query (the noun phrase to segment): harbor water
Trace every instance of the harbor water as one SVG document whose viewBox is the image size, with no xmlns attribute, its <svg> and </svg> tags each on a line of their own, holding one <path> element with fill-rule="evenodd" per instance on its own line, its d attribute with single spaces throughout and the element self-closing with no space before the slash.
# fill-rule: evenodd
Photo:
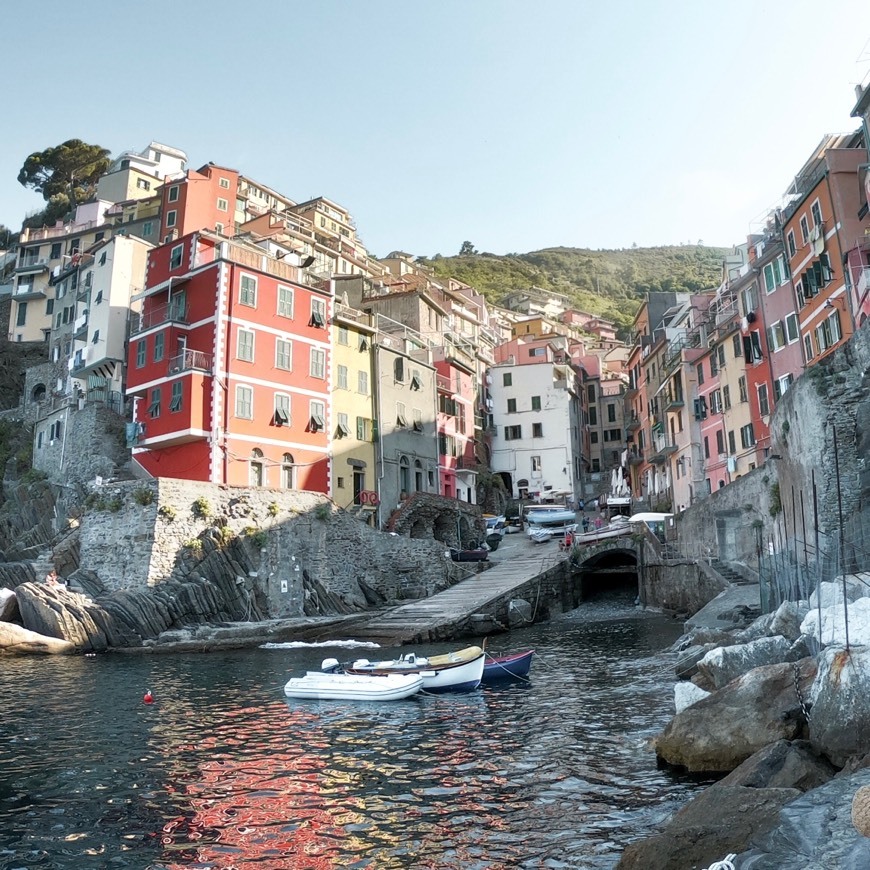
<svg viewBox="0 0 870 870">
<path fill-rule="evenodd" d="M 648 742 L 673 715 L 673 654 L 663 651 L 681 634 L 681 623 L 635 609 L 630 597 L 595 600 L 552 622 L 489 639 L 491 651 L 537 650 L 530 679 L 460 695 L 420 696 L 389 704 L 292 701 L 282 695 L 286 679 L 318 667 L 323 658 L 387 657 L 389 651 L 326 646 L 251 650 L 222 653 L 4 659 L 0 677 L 0 866 L 4 870 L 101 870 L 105 868 L 283 870 L 334 868 L 465 870 L 480 868 L 613 868 L 626 844 L 645 835 L 705 785 L 658 768 Z M 455 644 L 429 648 L 430 653 L 455 648 Z M 142 702 L 149 689 L 155 702 Z"/>
</svg>

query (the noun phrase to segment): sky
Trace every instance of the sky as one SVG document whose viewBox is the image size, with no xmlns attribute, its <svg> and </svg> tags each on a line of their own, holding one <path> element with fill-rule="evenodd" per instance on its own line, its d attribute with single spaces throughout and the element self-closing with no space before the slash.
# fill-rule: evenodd
<svg viewBox="0 0 870 870">
<path fill-rule="evenodd" d="M 233 168 L 299 202 L 322 195 L 348 208 L 368 249 L 378 257 L 399 249 L 416 255 L 455 254 L 467 239 L 479 250 L 500 254 L 560 246 L 598 249 L 690 243 L 727 246 L 743 242 L 781 197 L 825 134 L 854 131 L 855 84 L 870 83 L 870 2 L 866 0 L 521 0 L 260 0 L 252 4 L 213 0 L 153 0 L 147 4 L 8 0 L 0 14 L 4 47 L 0 63 L 7 86 L 4 133 L 0 138 L 0 222 L 17 229 L 25 214 L 43 207 L 41 196 L 16 182 L 27 155 L 76 137 L 118 153 L 157 141 L 185 150 L 192 169 L 211 161 Z"/>
</svg>

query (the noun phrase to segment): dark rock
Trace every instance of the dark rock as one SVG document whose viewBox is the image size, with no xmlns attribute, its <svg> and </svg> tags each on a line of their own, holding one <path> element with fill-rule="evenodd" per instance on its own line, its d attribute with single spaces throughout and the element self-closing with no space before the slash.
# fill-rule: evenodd
<svg viewBox="0 0 870 870">
<path fill-rule="evenodd" d="M 838 771 L 829 760 L 815 751 L 809 741 L 803 740 L 790 741 L 779 740 L 756 753 L 720 781 L 720 785 L 737 785 L 755 788 L 794 788 L 804 792 L 823 785 L 835 776 Z"/>
<path fill-rule="evenodd" d="M 659 834 L 629 845 L 616 866 L 616 870 L 699 870 L 731 853 L 745 849 L 756 835 L 766 833 L 778 823 L 781 808 L 801 794 L 794 788 L 754 788 L 716 784 L 706 790 L 676 813 Z"/>
</svg>

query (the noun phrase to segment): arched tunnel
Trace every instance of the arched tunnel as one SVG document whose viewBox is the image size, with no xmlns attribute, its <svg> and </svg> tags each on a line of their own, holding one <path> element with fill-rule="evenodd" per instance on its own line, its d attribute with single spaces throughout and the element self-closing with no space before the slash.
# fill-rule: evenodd
<svg viewBox="0 0 870 870">
<path fill-rule="evenodd" d="M 571 559 L 574 582 L 574 594 L 578 601 L 585 601 L 595 597 L 603 596 L 635 599 L 639 592 L 637 557 L 637 551 L 632 547 L 612 547 L 585 554 L 583 550 L 576 550 Z"/>
</svg>

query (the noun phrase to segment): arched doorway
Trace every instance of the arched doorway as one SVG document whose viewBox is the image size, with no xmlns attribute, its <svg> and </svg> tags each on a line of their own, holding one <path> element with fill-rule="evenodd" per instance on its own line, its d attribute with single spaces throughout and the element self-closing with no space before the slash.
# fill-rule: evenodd
<svg viewBox="0 0 870 870">
<path fill-rule="evenodd" d="M 38 383 L 32 388 L 31 395 L 31 400 L 34 402 L 40 402 L 44 400 L 46 396 L 46 386 L 42 383 Z"/>
<path fill-rule="evenodd" d="M 264 465 L 263 461 L 264 455 L 262 451 L 258 448 L 253 448 L 251 455 L 249 473 L 249 482 L 251 486 L 260 487 L 264 485 Z"/>
</svg>

